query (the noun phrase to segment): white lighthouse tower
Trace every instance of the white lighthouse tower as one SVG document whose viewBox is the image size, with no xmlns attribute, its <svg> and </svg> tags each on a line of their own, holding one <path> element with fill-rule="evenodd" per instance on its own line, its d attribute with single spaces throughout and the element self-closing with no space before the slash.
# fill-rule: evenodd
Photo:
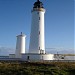
<svg viewBox="0 0 75 75">
<path fill-rule="evenodd" d="M 25 41 L 26 35 L 22 34 L 22 31 L 21 34 L 17 36 L 16 48 L 15 55 L 16 58 L 21 58 L 21 55 L 24 54 L 25 54 Z"/>
<path fill-rule="evenodd" d="M 37 0 L 34 4 L 34 6 L 32 10 L 32 21 L 31 28 L 30 41 L 29 49 L 29 53 L 41 54 L 45 54 L 45 40 L 44 33 L 45 35 L 44 30 L 44 18 L 45 10 L 41 1 L 39 0 Z"/>
</svg>

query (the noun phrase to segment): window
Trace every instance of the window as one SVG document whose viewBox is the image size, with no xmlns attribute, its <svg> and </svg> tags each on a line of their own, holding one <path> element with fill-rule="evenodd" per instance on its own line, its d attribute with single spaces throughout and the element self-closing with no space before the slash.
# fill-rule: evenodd
<svg viewBox="0 0 75 75">
<path fill-rule="evenodd" d="M 39 49 L 40 51 L 40 46 Z"/>
<path fill-rule="evenodd" d="M 39 14 L 39 12 L 36 13 Z"/>
<path fill-rule="evenodd" d="M 39 33 L 40 35 L 40 30 Z"/>
<path fill-rule="evenodd" d="M 27 56 L 27 60 L 29 60 L 29 56 Z"/>
<path fill-rule="evenodd" d="M 40 16 L 39 19 L 40 21 Z"/>
</svg>

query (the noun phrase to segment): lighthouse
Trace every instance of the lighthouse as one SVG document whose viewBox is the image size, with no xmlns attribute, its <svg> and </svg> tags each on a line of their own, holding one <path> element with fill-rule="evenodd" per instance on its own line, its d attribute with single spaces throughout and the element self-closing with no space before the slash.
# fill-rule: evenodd
<svg viewBox="0 0 75 75">
<path fill-rule="evenodd" d="M 25 35 L 21 33 L 21 34 L 17 36 L 16 49 L 15 54 L 10 54 L 10 56 L 8 57 L 13 58 L 18 58 L 22 61 L 30 61 L 28 62 L 32 61 L 34 62 L 34 61 L 38 62 L 36 61 L 45 61 L 43 60 L 47 61 L 51 60 L 55 60 L 54 56 L 55 58 L 54 54 L 48 53 L 45 52 L 45 38 L 44 23 L 44 18 L 45 10 L 43 6 L 43 3 L 39 0 L 37 0 L 34 4 L 32 11 L 31 10 L 32 15 L 31 28 L 30 39 L 29 48 L 29 52 L 25 52 L 25 41 L 26 35 Z"/>
<path fill-rule="evenodd" d="M 45 54 L 45 37 L 44 24 L 44 18 L 45 10 L 43 6 L 43 3 L 39 0 L 37 0 L 34 4 L 32 11 L 31 10 L 32 16 L 31 29 L 30 38 L 29 51 L 29 53 L 32 53 L 35 54 L 33 53 L 38 54 Z"/>
<path fill-rule="evenodd" d="M 21 55 L 24 54 L 25 54 L 25 41 L 26 35 L 24 35 L 21 31 L 21 34 L 17 36 L 16 48 L 15 55 L 16 58 L 21 58 Z"/>
</svg>

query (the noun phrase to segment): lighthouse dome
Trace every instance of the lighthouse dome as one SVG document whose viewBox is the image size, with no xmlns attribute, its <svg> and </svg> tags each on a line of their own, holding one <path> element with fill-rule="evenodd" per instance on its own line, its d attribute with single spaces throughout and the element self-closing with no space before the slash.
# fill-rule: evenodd
<svg viewBox="0 0 75 75">
<path fill-rule="evenodd" d="M 43 8 L 43 4 L 40 0 L 36 0 L 38 1 L 34 3 L 34 7 L 32 8 Z"/>
</svg>

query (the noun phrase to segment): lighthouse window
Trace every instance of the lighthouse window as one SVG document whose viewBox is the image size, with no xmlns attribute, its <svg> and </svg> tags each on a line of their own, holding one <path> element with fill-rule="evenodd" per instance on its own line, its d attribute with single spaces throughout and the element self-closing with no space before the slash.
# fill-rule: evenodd
<svg viewBox="0 0 75 75">
<path fill-rule="evenodd" d="M 40 46 L 39 49 L 40 51 Z"/>
<path fill-rule="evenodd" d="M 36 13 L 39 14 L 39 12 Z"/>
<path fill-rule="evenodd" d="M 39 33 L 40 35 L 40 30 Z"/>
<path fill-rule="evenodd" d="M 39 19 L 40 21 L 40 16 Z"/>
</svg>

